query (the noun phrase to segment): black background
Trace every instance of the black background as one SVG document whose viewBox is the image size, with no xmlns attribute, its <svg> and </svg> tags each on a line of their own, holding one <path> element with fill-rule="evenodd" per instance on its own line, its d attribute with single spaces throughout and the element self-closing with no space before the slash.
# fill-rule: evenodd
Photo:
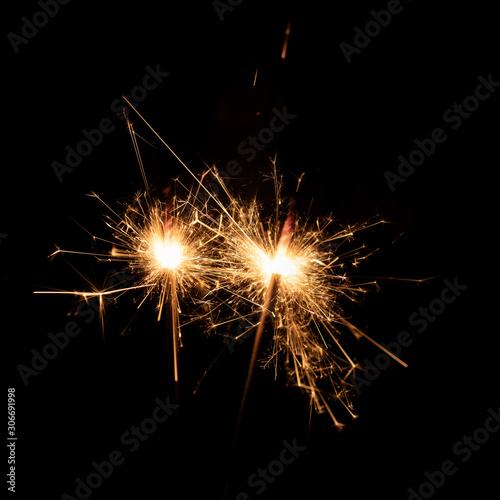
<svg viewBox="0 0 500 500">
<path fill-rule="evenodd" d="M 493 475 L 498 436 L 494 436 L 464 465 L 452 453 L 453 444 L 483 424 L 489 408 L 498 406 L 497 325 L 495 297 L 496 257 L 494 205 L 498 156 L 495 146 L 497 95 L 493 94 L 454 132 L 443 121 L 443 112 L 475 91 L 478 75 L 500 77 L 494 62 L 494 15 L 488 2 L 437 4 L 429 1 L 403 2 L 404 10 L 348 64 L 338 45 L 343 41 L 352 43 L 355 25 L 362 27 L 371 19 L 369 10 L 386 8 L 384 2 L 323 3 L 244 1 L 220 20 L 211 2 L 70 2 L 15 55 L 6 36 L 4 143 L 2 178 L 1 258 L 3 285 L 3 334 L 7 342 L 8 387 L 17 388 L 17 495 L 21 498 L 74 496 L 77 477 L 86 478 L 93 461 L 104 461 L 112 450 L 123 450 L 126 460 L 90 498 L 119 498 L 127 493 L 147 498 L 221 498 L 230 475 L 229 499 L 246 490 L 252 498 L 408 498 L 408 487 L 416 487 L 446 459 L 454 459 L 459 469 L 434 496 L 447 499 L 466 493 L 482 498 L 498 486 Z M 181 356 L 181 409 L 132 454 L 120 443 L 120 435 L 152 414 L 157 396 L 163 399 L 171 392 L 165 334 L 154 318 L 152 305 L 146 305 L 124 336 L 119 333 L 133 314 L 133 303 L 126 298 L 108 311 L 105 344 L 97 320 L 83 327 L 80 335 L 25 386 L 18 372 L 19 364 L 30 365 L 33 349 L 43 349 L 48 333 L 62 330 L 77 306 L 71 296 L 33 295 L 34 289 L 85 289 L 86 283 L 74 268 L 92 280 L 104 280 L 113 267 L 85 257 L 46 259 L 58 247 L 88 251 L 95 249 L 88 232 L 106 237 L 100 204 L 86 195 L 94 191 L 111 204 L 128 199 L 143 186 L 126 126 L 110 108 L 112 101 L 142 82 L 146 66 L 158 66 L 170 75 L 138 105 L 141 112 L 187 164 L 198 174 L 204 170 L 203 160 L 222 169 L 229 159 L 238 159 L 244 168 L 229 186 L 246 197 L 259 190 L 262 203 L 271 202 L 260 175 L 275 154 L 289 190 L 294 188 L 294 177 L 306 172 L 298 206 L 305 208 L 313 198 L 312 216 L 334 215 L 344 226 L 378 214 L 392 222 L 366 235 L 368 249 L 379 249 L 359 270 L 359 275 L 434 279 L 421 283 L 380 279 L 380 289 L 355 306 L 345 305 L 354 322 L 379 341 L 392 341 L 402 329 L 410 332 L 416 341 L 401 354 L 409 369 L 394 364 L 354 401 L 358 420 L 341 415 L 347 427 L 339 434 L 326 416 L 310 416 L 306 398 L 264 370 L 256 374 L 237 456 L 231 459 L 228 452 L 249 356 L 248 342 L 231 355 L 225 350 L 194 396 L 190 394 L 224 344 L 220 337 L 207 338 L 202 328 L 187 328 Z M 447 128 L 449 139 L 392 193 L 382 174 L 396 170 L 398 155 L 408 153 L 436 127 Z M 50 163 L 64 160 L 66 145 L 74 146 L 82 139 L 81 130 L 95 128 L 102 118 L 110 118 L 116 129 L 60 183 Z M 268 124 L 272 109 L 285 107 L 297 116 L 254 161 L 247 163 L 237 151 L 238 143 Z M 419 335 L 408 323 L 408 316 L 440 295 L 444 279 L 455 279 L 469 288 Z M 260 496 L 245 483 L 249 475 L 278 457 L 285 439 L 308 448 Z M 170 153 L 141 145 L 151 183 L 160 190 L 176 175 L 190 181 Z M 33 0 L 10 4 L 5 31 L 20 33 L 23 15 L 31 18 L 40 8 Z M 285 61 L 280 58 L 287 21 L 292 27 Z M 355 357 L 371 359 L 378 353 L 362 343 Z M 140 133 L 147 129 L 132 115 Z"/>
</svg>

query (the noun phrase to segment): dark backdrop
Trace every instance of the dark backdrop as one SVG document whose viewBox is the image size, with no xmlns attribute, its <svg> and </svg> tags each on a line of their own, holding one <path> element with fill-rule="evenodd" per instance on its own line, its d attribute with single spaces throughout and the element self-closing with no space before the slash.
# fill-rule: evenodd
<svg viewBox="0 0 500 500">
<path fill-rule="evenodd" d="M 463 464 L 453 446 L 485 423 L 488 408 L 498 409 L 495 283 L 495 182 L 498 91 L 492 92 L 454 131 L 442 114 L 474 93 L 480 76 L 500 80 L 494 56 L 495 32 L 493 11 L 488 2 L 467 4 L 406 1 L 384 28 L 347 60 L 339 44 L 353 40 L 378 11 L 388 8 L 387 2 L 316 3 L 245 0 L 219 16 L 212 2 L 68 2 L 34 35 L 16 47 L 5 36 L 4 139 L 1 239 L 3 334 L 7 342 L 7 386 L 17 389 L 16 491 L 20 498 L 75 496 L 76 478 L 84 479 L 116 449 L 126 458 L 88 498 L 119 498 L 128 493 L 141 498 L 223 498 L 224 486 L 231 476 L 227 499 L 245 490 L 251 498 L 405 498 L 449 458 L 458 468 L 433 495 L 448 499 L 465 492 L 483 498 L 497 485 L 492 471 L 499 438 L 494 434 Z M 192 170 L 200 175 L 206 162 L 223 170 L 230 159 L 239 161 L 243 170 L 228 184 L 234 192 L 248 197 L 258 191 L 264 204 L 272 202 L 261 175 L 275 155 L 289 191 L 294 189 L 296 177 L 305 172 L 298 202 L 302 211 L 311 206 L 312 217 L 332 215 L 344 226 L 377 215 L 392 222 L 360 237 L 374 253 L 357 271 L 359 277 L 434 278 L 424 283 L 380 279 L 379 289 L 357 305 L 344 304 L 353 322 L 378 341 L 390 342 L 407 330 L 415 341 L 401 353 L 409 368 L 392 363 L 353 400 L 359 418 L 353 421 L 337 407 L 347 427 L 339 434 L 327 416 L 309 416 L 307 399 L 265 370 L 256 374 L 236 457 L 228 453 L 250 351 L 248 343 L 229 353 L 220 337 L 208 338 L 201 327 L 186 327 L 181 357 L 181 408 L 132 453 L 120 437 L 153 413 L 156 398 L 173 400 L 164 330 L 155 322 L 153 307 L 147 303 L 127 330 L 135 305 L 130 297 L 109 308 L 104 341 L 97 321 L 73 316 L 77 305 L 71 296 L 33 295 L 34 290 L 88 288 L 84 276 L 98 283 L 124 265 L 99 263 L 89 257 L 46 258 L 58 247 L 89 251 L 96 248 L 89 233 L 107 237 L 100 204 L 86 195 L 95 191 L 114 206 L 143 187 L 126 124 L 117 116 L 115 100 L 143 82 L 148 67 L 168 74 L 137 107 Z M 406 157 L 439 126 L 448 138 L 392 192 L 383 173 L 397 171 L 399 154 Z M 190 183 L 181 165 L 155 141 L 158 150 L 141 143 L 148 178 L 159 191 L 177 176 Z M 58 179 L 51 164 L 65 161 L 66 146 L 74 147 L 83 139 L 82 130 L 94 130 L 104 118 L 113 129 L 75 168 Z M 250 162 L 238 150 L 239 143 L 268 124 L 274 108 L 297 116 Z M 440 296 L 446 278 L 468 288 L 420 333 L 409 322 L 410 315 Z M 48 334 L 60 332 L 74 319 L 82 331 L 35 375 L 23 379 L 20 373 L 49 342 Z M 279 457 L 285 440 L 306 448 L 260 495 L 246 478 Z M 10 5 L 4 32 L 18 34 L 42 7 L 33 0 Z M 353 355 L 361 362 L 375 359 L 377 352 L 362 342 Z M 280 57 L 288 21 L 292 26 L 285 60 Z M 222 354 L 192 397 L 198 381 L 222 349 Z M 135 114 L 130 114 L 140 134 L 153 139 Z"/>
</svg>

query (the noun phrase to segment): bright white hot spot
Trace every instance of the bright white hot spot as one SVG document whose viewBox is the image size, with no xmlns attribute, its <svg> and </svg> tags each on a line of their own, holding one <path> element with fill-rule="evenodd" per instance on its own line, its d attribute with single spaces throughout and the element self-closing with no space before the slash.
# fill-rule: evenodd
<svg viewBox="0 0 500 500">
<path fill-rule="evenodd" d="M 154 250 L 155 256 L 157 260 L 163 268 L 172 269 L 176 267 L 181 263 L 182 259 L 182 252 L 181 248 L 177 243 L 173 242 L 166 243 L 161 240 L 157 240 L 154 246 Z"/>
<path fill-rule="evenodd" d="M 263 268 L 266 273 L 270 275 L 274 274 L 278 274 L 285 277 L 292 276 L 296 273 L 297 267 L 294 261 L 285 255 L 278 255 L 273 258 L 269 258 L 268 256 L 264 256 L 263 263 Z"/>
</svg>

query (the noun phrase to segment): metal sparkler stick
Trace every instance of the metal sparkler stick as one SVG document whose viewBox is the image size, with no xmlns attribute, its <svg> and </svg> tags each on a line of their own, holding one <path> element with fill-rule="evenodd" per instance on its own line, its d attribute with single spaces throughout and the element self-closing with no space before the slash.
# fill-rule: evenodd
<svg viewBox="0 0 500 500">
<path fill-rule="evenodd" d="M 240 427 L 253 376 L 258 355 L 260 351 L 260 346 L 265 329 L 268 316 L 272 315 L 281 277 L 278 268 L 271 275 L 266 292 L 263 308 L 261 312 L 256 332 L 250 361 L 236 425 L 233 443 L 233 448 L 235 448 Z M 287 218 L 282 229 L 276 251 L 275 260 L 285 258 L 293 233 L 295 225 L 295 218 L 294 214 L 295 202 L 292 198 L 290 202 Z"/>
</svg>

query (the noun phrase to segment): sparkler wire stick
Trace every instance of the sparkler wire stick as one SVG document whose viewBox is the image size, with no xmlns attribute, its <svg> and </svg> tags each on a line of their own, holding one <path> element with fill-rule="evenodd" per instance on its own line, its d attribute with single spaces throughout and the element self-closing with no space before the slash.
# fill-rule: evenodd
<svg viewBox="0 0 500 500">
<path fill-rule="evenodd" d="M 167 318 L 167 331 L 171 337 L 172 341 L 173 375 L 174 381 L 175 402 L 179 404 L 179 380 L 178 357 L 180 330 L 177 290 L 177 281 L 175 273 L 171 268 L 167 268 L 165 275 L 165 283 L 162 291 L 157 318 L 160 322 L 164 305 L 169 304 Z M 176 244 L 174 239 L 173 216 L 174 209 L 173 204 L 173 200 L 170 194 L 170 189 L 166 190 L 167 196 L 167 200 L 165 204 L 165 213 L 163 219 L 163 234 L 162 243 L 159 245 L 160 251 L 163 255 L 164 260 L 168 260 L 168 248 L 172 249 Z M 127 124 L 143 180 L 146 190 L 146 195 L 149 199 L 149 187 L 140 151 L 133 126 L 127 116 Z"/>
<path fill-rule="evenodd" d="M 235 447 L 244 410 L 251 384 L 255 367 L 260 350 L 260 346 L 266 324 L 266 320 L 268 316 L 273 314 L 273 307 L 279 284 L 280 278 L 280 274 L 272 274 L 269 285 L 267 290 L 263 308 L 261 312 L 257 329 L 255 335 L 253 347 L 248 370 L 236 425 L 233 446 Z"/>
<path fill-rule="evenodd" d="M 170 322 L 167 316 L 167 331 L 171 334 L 172 342 L 172 352 L 175 399 L 178 404 L 179 392 L 178 355 L 180 330 L 178 308 L 177 285 L 177 280 L 175 274 L 170 268 L 165 275 L 166 284 L 164 288 L 165 294 L 164 299 L 164 303 L 169 303 L 169 310 Z M 165 207 L 165 213 L 163 219 L 163 248 L 171 248 L 175 243 L 174 239 L 173 216 L 173 204 L 170 198 L 168 198 Z M 160 321 L 162 312 L 163 302 L 159 308 L 158 321 Z M 167 196 L 170 193 L 168 189 Z"/>
<path fill-rule="evenodd" d="M 166 316 L 167 320 L 167 332 L 171 339 L 171 343 L 173 366 L 173 377 L 174 389 L 175 403 L 179 405 L 179 364 L 178 359 L 180 335 L 180 327 L 178 306 L 177 285 L 177 279 L 174 272 L 169 271 L 166 278 L 169 282 L 170 296 L 165 298 L 168 303 L 169 314 Z"/>
<path fill-rule="evenodd" d="M 273 314 L 273 308 L 277 293 L 281 276 L 279 272 L 272 272 L 268 286 L 264 302 L 255 336 L 250 362 L 239 411 L 233 443 L 233 447 L 235 447 L 240 426 L 254 371 L 260 349 L 260 346 L 265 329 L 267 317 Z M 292 238 L 295 225 L 295 219 L 294 215 L 295 201 L 291 199 L 287 217 L 282 229 L 276 251 L 275 260 L 285 258 L 288 247 Z"/>
</svg>

